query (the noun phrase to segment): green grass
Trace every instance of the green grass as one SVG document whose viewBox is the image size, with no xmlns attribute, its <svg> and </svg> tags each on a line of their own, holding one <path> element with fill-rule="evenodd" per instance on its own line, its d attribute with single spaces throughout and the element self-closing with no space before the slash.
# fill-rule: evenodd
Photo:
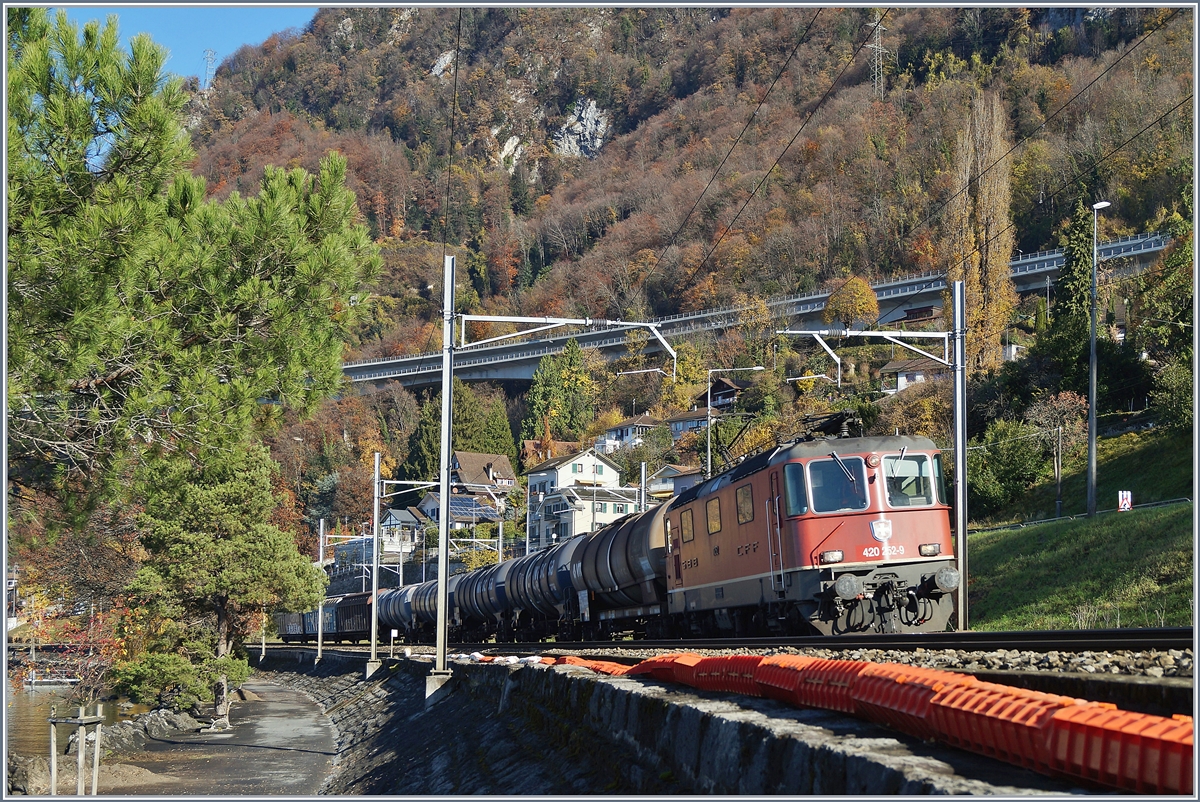
<svg viewBox="0 0 1200 802">
<path fill-rule="evenodd" d="M 1033 525 L 1022 528 L 971 534 L 968 544 L 968 606 L 970 628 L 984 630 L 1064 629 L 1118 627 L 1184 626 L 1192 623 L 1194 596 L 1193 569 L 1193 503 L 1183 503 L 1162 507 Z"/>
<path fill-rule="evenodd" d="M 1134 505 L 1183 498 L 1193 498 L 1193 453 L 1191 436 L 1158 429 L 1141 432 L 1131 432 L 1115 437 L 1097 439 L 1097 511 L 1116 510 L 1119 490 L 1131 491 Z M 991 524 L 1043 520 L 1054 517 L 1056 491 L 1053 476 L 1024 494 L 1014 503 L 987 521 L 972 521 L 972 527 L 979 528 Z M 1068 467 L 1063 476 L 1063 515 L 1078 515 L 1086 512 L 1086 458 L 1077 465 Z"/>
</svg>

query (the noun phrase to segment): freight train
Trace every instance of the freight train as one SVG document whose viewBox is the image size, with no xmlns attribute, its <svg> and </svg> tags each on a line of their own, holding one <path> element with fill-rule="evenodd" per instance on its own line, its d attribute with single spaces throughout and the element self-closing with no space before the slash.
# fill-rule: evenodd
<svg viewBox="0 0 1200 802">
<path fill-rule="evenodd" d="M 805 437 L 766 450 L 661 504 L 545 550 L 447 579 L 449 637 L 463 642 L 615 639 L 628 636 L 655 639 L 697 637 L 944 631 L 952 615 L 960 577 L 953 555 L 949 504 L 940 451 L 927 437 Z M 379 630 L 396 629 L 410 643 L 435 639 L 438 584 L 435 580 L 379 593 Z"/>
</svg>

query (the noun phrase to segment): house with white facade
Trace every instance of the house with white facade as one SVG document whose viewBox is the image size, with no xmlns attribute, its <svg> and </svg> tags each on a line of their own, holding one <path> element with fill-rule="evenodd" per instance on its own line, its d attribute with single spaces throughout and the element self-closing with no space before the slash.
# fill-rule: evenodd
<svg viewBox="0 0 1200 802">
<path fill-rule="evenodd" d="M 893 360 L 880 369 L 881 388 L 884 393 L 891 394 L 902 391 L 909 386 L 949 375 L 948 368 L 940 363 L 928 358 L 920 358 L 904 360 Z"/>
<path fill-rule="evenodd" d="M 644 437 L 650 430 L 662 424 L 660 420 L 644 414 L 626 419 L 605 431 L 604 435 L 597 439 L 596 446 L 603 454 L 611 454 L 619 448 L 628 447 L 635 447 L 641 444 Z"/>
<path fill-rule="evenodd" d="M 531 549 L 536 550 L 548 547 L 574 536 L 596 530 L 636 510 L 638 489 L 621 486 L 618 466 L 594 446 L 580 452 L 547 460 L 526 472 L 530 497 L 528 508 L 528 527 Z"/>
</svg>

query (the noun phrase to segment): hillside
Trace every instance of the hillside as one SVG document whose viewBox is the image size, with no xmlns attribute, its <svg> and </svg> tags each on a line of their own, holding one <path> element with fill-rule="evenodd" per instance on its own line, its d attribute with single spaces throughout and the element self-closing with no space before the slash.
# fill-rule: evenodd
<svg viewBox="0 0 1200 802">
<path fill-rule="evenodd" d="M 1154 430 L 1098 439 L 1097 492 L 1099 515 L 1094 519 L 1081 518 L 971 534 L 969 542 L 970 614 L 972 629 L 1088 628 L 1110 626 L 1183 626 L 1191 623 L 1194 609 L 1194 503 L 1187 503 L 1116 513 L 1118 490 L 1131 490 L 1135 505 L 1193 497 L 1194 464 L 1190 439 L 1168 431 Z M 1053 516 L 1055 488 L 1051 481 L 1034 487 L 1020 502 L 996 517 L 1001 520 L 1042 520 Z M 1085 511 L 1086 471 L 1077 469 L 1063 476 L 1064 515 L 1080 515 Z"/>
<path fill-rule="evenodd" d="M 384 250 L 386 266 L 373 301 L 374 320 L 361 331 L 349 357 L 420 351 L 438 315 L 431 297 L 443 235 L 460 256 L 463 308 L 480 313 L 643 318 L 729 303 L 741 292 L 750 297 L 805 291 L 855 274 L 873 278 L 948 266 L 955 248 L 943 212 L 959 192 L 983 179 L 990 164 L 963 169 L 960 130 L 979 98 L 999 97 L 1006 117 L 1000 144 L 1013 153 L 1004 163 L 1015 250 L 1052 248 L 1075 202 L 1101 196 L 1118 199 L 1103 219 L 1105 237 L 1157 228 L 1188 177 L 1181 169 L 1191 149 L 1189 104 L 1192 63 L 1190 10 L 893 9 L 882 23 L 883 85 L 877 95 L 867 41 L 876 21 L 870 9 L 462 9 L 458 9 L 321 9 L 305 31 L 282 32 L 258 47 L 245 47 L 219 67 L 211 92 L 196 92 L 192 106 L 198 171 L 215 195 L 253 192 L 265 163 L 312 167 L 329 147 L 346 153 L 359 206 Z"/>
</svg>

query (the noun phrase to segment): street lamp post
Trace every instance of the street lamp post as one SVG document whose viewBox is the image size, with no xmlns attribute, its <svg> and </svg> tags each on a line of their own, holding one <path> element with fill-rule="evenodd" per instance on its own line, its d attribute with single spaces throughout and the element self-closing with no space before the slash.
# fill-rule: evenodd
<svg viewBox="0 0 1200 802">
<path fill-rule="evenodd" d="M 1091 267 L 1090 304 L 1090 326 L 1088 436 L 1087 501 L 1087 516 L 1096 515 L 1096 488 L 1097 466 L 1096 449 L 1097 423 L 1096 418 L 1097 388 L 1096 317 L 1097 295 L 1098 229 L 1098 211 L 1111 205 L 1109 201 L 1100 201 L 1092 205 L 1093 213 L 1093 259 Z"/>
<path fill-rule="evenodd" d="M 706 413 L 706 433 L 707 437 L 706 478 L 711 478 L 712 465 L 711 454 L 711 428 L 712 424 L 711 403 L 711 381 L 713 373 L 744 371 L 763 371 L 764 367 L 760 365 L 746 368 L 731 368 L 711 369 L 707 370 Z"/>
</svg>

